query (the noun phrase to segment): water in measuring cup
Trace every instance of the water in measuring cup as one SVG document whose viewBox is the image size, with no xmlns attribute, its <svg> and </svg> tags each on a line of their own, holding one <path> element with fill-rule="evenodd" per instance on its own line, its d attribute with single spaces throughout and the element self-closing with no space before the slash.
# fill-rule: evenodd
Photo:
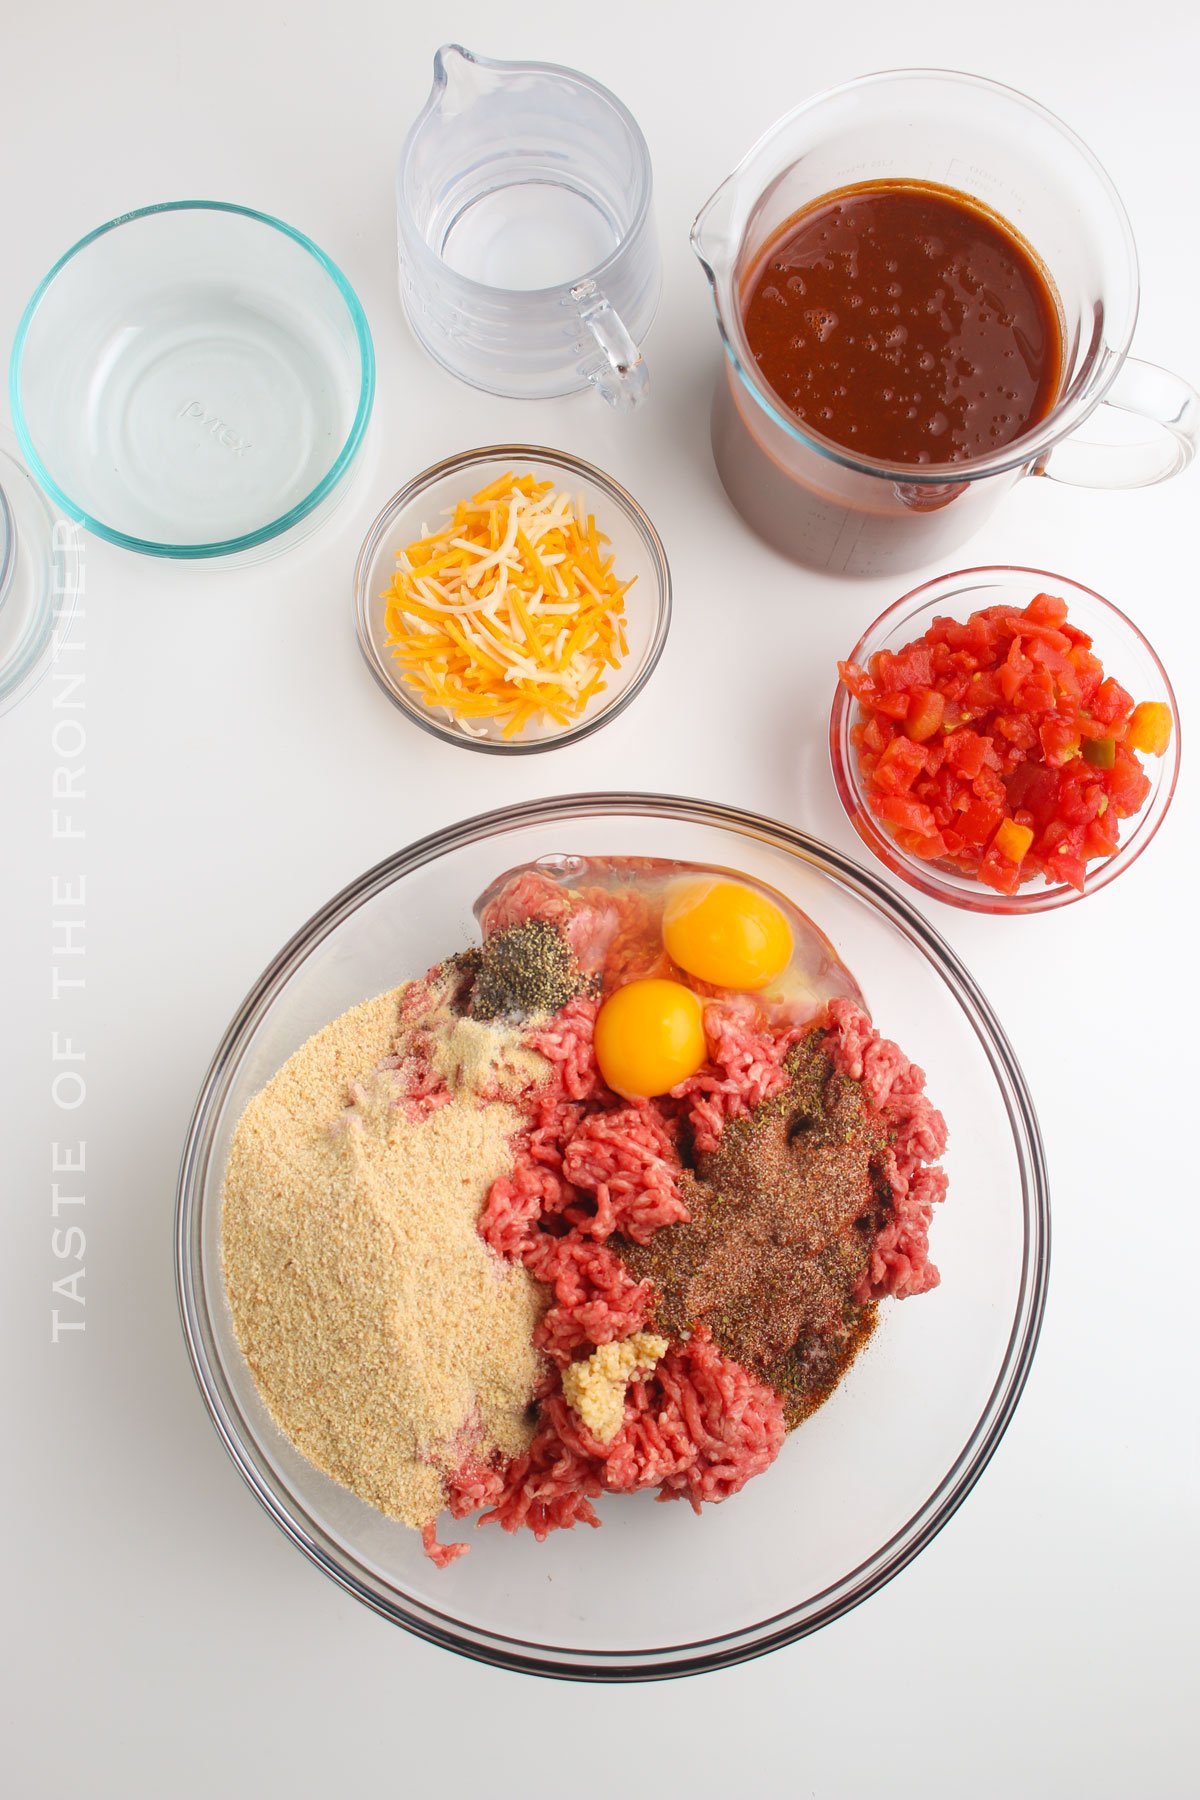
<svg viewBox="0 0 1200 1800">
<path fill-rule="evenodd" d="M 487 286 L 515 290 L 532 290 L 573 283 L 609 257 L 619 241 L 619 231 L 613 220 L 585 193 L 552 181 L 528 180 L 491 189 L 466 205 L 451 222 L 440 251 L 446 266 L 465 278 Z"/>
</svg>

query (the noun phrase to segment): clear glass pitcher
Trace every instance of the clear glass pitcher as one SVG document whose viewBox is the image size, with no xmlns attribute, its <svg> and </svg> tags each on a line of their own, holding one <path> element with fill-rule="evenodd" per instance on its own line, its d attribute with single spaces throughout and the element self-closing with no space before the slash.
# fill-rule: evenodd
<svg viewBox="0 0 1200 1800">
<path fill-rule="evenodd" d="M 657 309 L 662 272 L 652 209 L 650 153 L 637 123 L 616 96 L 584 74 L 551 64 L 494 61 L 449 44 L 435 54 L 432 94 L 406 137 L 397 178 L 397 223 L 402 297 L 417 339 L 450 371 L 486 391 L 518 398 L 552 397 L 592 385 L 610 404 L 625 409 L 645 399 L 650 383 L 641 347 Z"/>
<path fill-rule="evenodd" d="M 775 547 L 810 566 L 848 574 L 898 573 L 940 558 L 976 531 L 986 512 L 1022 476 L 1032 474 L 1103 489 L 1142 486 L 1173 476 L 1191 461 L 1200 431 L 1200 397 L 1184 380 L 1127 356 L 1139 305 L 1136 253 L 1126 214 L 1105 172 L 1081 141 L 1053 115 L 1018 92 L 977 77 L 936 70 L 871 75 L 812 98 L 769 129 L 702 209 L 693 226 L 692 245 L 710 280 L 725 354 L 713 403 L 713 449 L 723 484 L 746 521 Z M 1009 221 L 1037 252 L 1056 285 L 1064 317 L 1065 371 L 1058 402 L 1047 416 L 1003 449 L 963 464 L 889 465 L 854 454 L 804 428 L 765 383 L 745 339 L 741 293 L 765 246 L 788 220 L 826 193 L 857 183 L 897 179 L 938 183 L 977 199 Z M 1078 428 L 1103 404 L 1146 422 L 1134 442 L 1088 442 Z"/>
</svg>

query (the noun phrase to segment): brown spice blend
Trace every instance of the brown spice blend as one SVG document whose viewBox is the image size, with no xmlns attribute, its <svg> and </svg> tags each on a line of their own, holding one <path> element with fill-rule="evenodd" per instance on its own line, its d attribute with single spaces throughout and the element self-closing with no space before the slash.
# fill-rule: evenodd
<svg viewBox="0 0 1200 1800">
<path fill-rule="evenodd" d="M 809 1033 L 788 1056 L 788 1088 L 745 1119 L 726 1124 L 716 1150 L 699 1157 L 680 1183 L 691 1221 L 662 1229 L 646 1247 L 621 1242 L 620 1252 L 638 1279 L 649 1277 L 656 1285 L 655 1327 L 675 1338 L 704 1322 L 721 1348 L 784 1393 L 788 1426 L 796 1425 L 828 1397 L 873 1329 L 876 1307 L 856 1303 L 852 1294 L 866 1266 L 870 1240 L 891 1202 L 880 1168 L 888 1133 L 866 1106 L 860 1085 L 834 1069 L 819 1030 Z"/>
</svg>

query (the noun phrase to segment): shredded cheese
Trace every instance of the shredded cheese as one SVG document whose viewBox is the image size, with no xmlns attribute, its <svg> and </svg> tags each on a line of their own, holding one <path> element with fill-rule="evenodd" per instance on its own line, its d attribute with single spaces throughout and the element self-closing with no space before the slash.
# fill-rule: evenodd
<svg viewBox="0 0 1200 1800">
<path fill-rule="evenodd" d="M 624 597 L 632 583 L 617 581 L 607 540 L 581 502 L 528 475 L 509 473 L 454 508 L 442 530 L 423 534 L 398 553 L 396 574 L 384 597 L 387 642 L 404 678 L 430 709 L 441 709 L 471 736 L 489 735 L 493 723 L 507 739 L 545 721 L 566 727 L 578 720 L 628 653 Z"/>
</svg>

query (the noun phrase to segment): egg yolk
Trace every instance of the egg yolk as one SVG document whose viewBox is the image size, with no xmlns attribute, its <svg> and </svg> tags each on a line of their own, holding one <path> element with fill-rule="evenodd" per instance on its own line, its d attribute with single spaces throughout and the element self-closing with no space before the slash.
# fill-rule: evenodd
<svg viewBox="0 0 1200 1800">
<path fill-rule="evenodd" d="M 602 1005 L 595 1023 L 594 1044 L 599 1069 L 608 1085 L 626 1098 L 647 1098 L 662 1095 L 697 1071 L 707 1057 L 702 1001 L 688 988 L 676 981 L 652 978 L 633 981 L 617 989 Z"/>
<path fill-rule="evenodd" d="M 789 964 L 793 950 L 792 931 L 781 909 L 764 895 L 744 884 L 728 880 L 683 883 L 668 894 L 663 915 L 663 940 L 666 951 L 674 963 L 694 977 L 717 986 L 753 991 L 766 986 Z"/>
</svg>

